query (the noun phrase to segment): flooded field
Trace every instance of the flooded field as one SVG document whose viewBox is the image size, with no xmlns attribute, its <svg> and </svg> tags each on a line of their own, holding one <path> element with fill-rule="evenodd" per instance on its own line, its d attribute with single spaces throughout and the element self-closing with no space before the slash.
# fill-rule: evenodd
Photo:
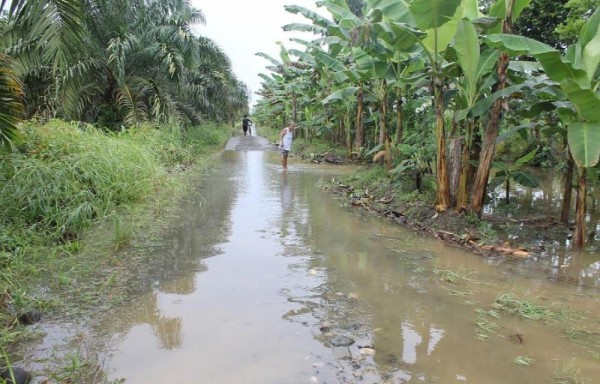
<svg viewBox="0 0 600 384">
<path fill-rule="evenodd" d="M 319 182 L 344 171 L 338 167 L 306 165 L 291 159 L 288 172 L 282 172 L 277 152 L 224 152 L 222 160 L 198 186 L 201 199 L 187 200 L 178 230 L 167 235 L 166 246 L 155 249 L 142 261 L 144 273 L 130 282 L 130 300 L 109 313 L 99 313 L 92 326 L 72 331 L 72 325 L 47 327 L 44 343 L 49 350 L 53 341 L 81 331 L 104 347 L 96 352 L 103 363 L 103 373 L 109 380 L 125 379 L 125 383 L 257 383 L 559 383 L 594 382 L 600 378 L 600 298 L 597 253 L 592 249 L 582 255 L 561 254 L 558 266 L 553 260 L 529 261 L 484 258 L 448 246 L 413 231 L 341 205 L 318 187 Z M 576 277 L 570 280 L 552 278 L 567 271 Z"/>
<path fill-rule="evenodd" d="M 510 204 L 505 204 L 506 194 L 504 184 L 491 193 L 492 198 L 485 207 L 484 215 L 507 218 L 505 222 L 496 222 L 493 226 L 496 231 L 502 233 L 514 243 L 531 243 L 530 239 L 534 238 L 534 256 L 527 262 L 559 279 L 564 279 L 580 285 L 600 288 L 600 210 L 597 202 L 600 197 L 600 192 L 594 186 L 590 186 L 587 197 L 586 240 L 585 248 L 581 252 L 571 253 L 571 239 L 574 223 L 575 193 L 574 189 L 571 204 L 571 228 L 558 223 L 562 206 L 564 189 L 561 171 L 552 169 L 528 168 L 540 184 L 537 188 L 524 187 L 512 182 L 510 190 Z M 538 224 L 532 226 L 525 224 L 516 226 L 509 225 L 512 219 L 540 220 Z"/>
</svg>

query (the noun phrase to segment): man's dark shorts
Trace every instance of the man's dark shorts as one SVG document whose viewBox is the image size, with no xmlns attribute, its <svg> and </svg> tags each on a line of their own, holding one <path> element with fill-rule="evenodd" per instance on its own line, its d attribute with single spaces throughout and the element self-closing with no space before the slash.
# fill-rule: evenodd
<svg viewBox="0 0 600 384">
<path fill-rule="evenodd" d="M 289 153 L 289 150 L 282 149 L 281 152 L 282 156 L 284 157 L 288 157 Z"/>
</svg>

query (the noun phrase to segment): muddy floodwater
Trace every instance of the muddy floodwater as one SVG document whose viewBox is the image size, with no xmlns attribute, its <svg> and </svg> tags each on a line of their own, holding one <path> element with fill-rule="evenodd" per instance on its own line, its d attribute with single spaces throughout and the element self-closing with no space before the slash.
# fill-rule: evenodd
<svg viewBox="0 0 600 384">
<path fill-rule="evenodd" d="M 562 377 L 587 378 L 589 383 L 600 382 L 600 296 L 595 256 L 587 254 L 575 273 L 586 278 L 565 281 L 554 277 L 552 262 L 543 267 L 528 261 L 484 258 L 449 246 L 410 230 L 345 206 L 320 189 L 318 183 L 346 171 L 342 168 L 304 164 L 291 157 L 288 172 L 282 172 L 277 151 L 249 152 L 225 151 L 221 160 L 198 185 L 198 198 L 187 199 L 180 222 L 181 229 L 168 235 L 165 244 L 152 251 L 144 262 L 144 274 L 130 283 L 130 301 L 102 315 L 86 334 L 102 341 L 103 349 L 97 352 L 109 379 L 137 384 L 156 383 L 259 384 L 306 383 L 554 383 Z M 66 329 L 46 329 L 47 338 L 60 338 Z M 534 305 L 539 318 L 526 311 Z"/>
</svg>

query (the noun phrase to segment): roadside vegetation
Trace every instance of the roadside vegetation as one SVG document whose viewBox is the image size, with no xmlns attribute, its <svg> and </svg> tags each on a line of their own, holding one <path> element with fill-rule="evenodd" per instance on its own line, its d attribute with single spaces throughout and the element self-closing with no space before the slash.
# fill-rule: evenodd
<svg viewBox="0 0 600 384">
<path fill-rule="evenodd" d="M 250 90 L 233 73 L 229 59 L 215 42 L 196 33 L 193 27 L 205 22 L 203 13 L 184 0 L 135 2 L 130 0 L 90 1 L 32 1 L 18 0 L 0 4 L 0 377 L 7 375 L 19 343 L 33 336 L 23 326 L 58 313 L 67 316 L 112 305 L 122 299 L 118 294 L 106 294 L 122 280 L 125 271 L 113 252 L 131 243 L 145 224 L 168 213 L 184 190 L 183 171 L 199 169 L 213 153 L 221 149 L 231 133 L 231 128 L 249 109 Z M 94 374 L 94 366 L 86 356 L 76 353 L 62 363 L 70 365 L 50 378 L 63 382 L 77 382 L 87 375 Z M 95 252 L 83 251 L 85 233 L 97 227 L 110 229 L 110 245 Z"/>
<path fill-rule="evenodd" d="M 261 54 L 269 63 L 271 72 L 263 75 L 262 99 L 258 102 L 253 121 L 284 125 L 292 119 L 299 127 L 299 136 L 307 140 L 323 141 L 334 147 L 344 147 L 346 158 L 378 163 L 389 179 L 408 178 L 416 190 L 425 194 L 435 193 L 431 206 L 441 217 L 452 211 L 481 217 L 490 191 L 501 185 L 505 188 L 506 204 L 510 204 L 510 185 L 536 186 L 538 182 L 525 167 L 529 165 L 551 167 L 563 171 L 563 209 L 555 221 L 567 224 L 574 222 L 573 248 L 582 249 L 586 240 L 587 194 L 597 181 L 597 166 L 600 149 L 599 55 L 596 48 L 600 33 L 600 10 L 594 2 L 586 0 L 563 0 L 549 4 L 540 0 L 514 0 L 480 1 L 471 0 L 355 1 L 332 0 L 320 2 L 320 12 L 293 5 L 285 7 L 289 12 L 304 16 L 307 22 L 285 25 L 283 30 L 306 32 L 309 40 L 294 39 L 300 48 L 288 48 L 281 43 L 279 58 Z"/>
<path fill-rule="evenodd" d="M 128 260 L 114 260 L 114 252 L 127 244 L 147 224 L 174 208 L 186 185 L 178 180 L 184 171 L 188 173 L 206 163 L 212 153 L 221 149 L 230 135 L 230 128 L 209 123 L 182 131 L 176 126 L 170 127 L 147 124 L 119 133 L 105 133 L 89 125 L 54 120 L 46 123 L 31 121 L 22 124 L 20 133 L 24 141 L 11 152 L 0 155 L 0 323 L 0 344 L 6 354 L 24 338 L 31 337 L 24 326 L 44 316 L 60 313 L 64 316 L 85 312 L 87 308 L 103 308 L 119 303 L 122 298 L 116 293 L 107 301 L 106 296 L 124 277 L 125 270 L 118 267 Z M 104 248 L 81 253 L 82 239 L 90 228 L 100 225 L 108 227 L 108 243 Z"/>
</svg>

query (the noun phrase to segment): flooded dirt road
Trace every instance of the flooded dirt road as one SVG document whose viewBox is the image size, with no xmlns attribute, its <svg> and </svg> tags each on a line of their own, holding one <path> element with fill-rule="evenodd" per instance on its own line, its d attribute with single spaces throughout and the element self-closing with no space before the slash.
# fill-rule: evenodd
<svg viewBox="0 0 600 384">
<path fill-rule="evenodd" d="M 106 350 L 99 352 L 109 378 L 135 384 L 158 383 L 257 384 L 304 383 L 554 383 L 561 378 L 600 379 L 600 296 L 597 287 L 552 280 L 521 261 L 487 259 L 455 249 L 399 226 L 340 205 L 317 186 L 320 180 L 332 178 L 344 169 L 303 164 L 292 158 L 287 172 L 282 172 L 277 151 L 249 152 L 225 151 L 222 160 L 198 186 L 198 196 L 186 202 L 178 231 L 167 235 L 166 247 L 159 247 L 143 261 L 146 273 L 130 284 L 132 300 L 105 314 L 91 332 L 93 337 L 105 340 Z"/>
</svg>

